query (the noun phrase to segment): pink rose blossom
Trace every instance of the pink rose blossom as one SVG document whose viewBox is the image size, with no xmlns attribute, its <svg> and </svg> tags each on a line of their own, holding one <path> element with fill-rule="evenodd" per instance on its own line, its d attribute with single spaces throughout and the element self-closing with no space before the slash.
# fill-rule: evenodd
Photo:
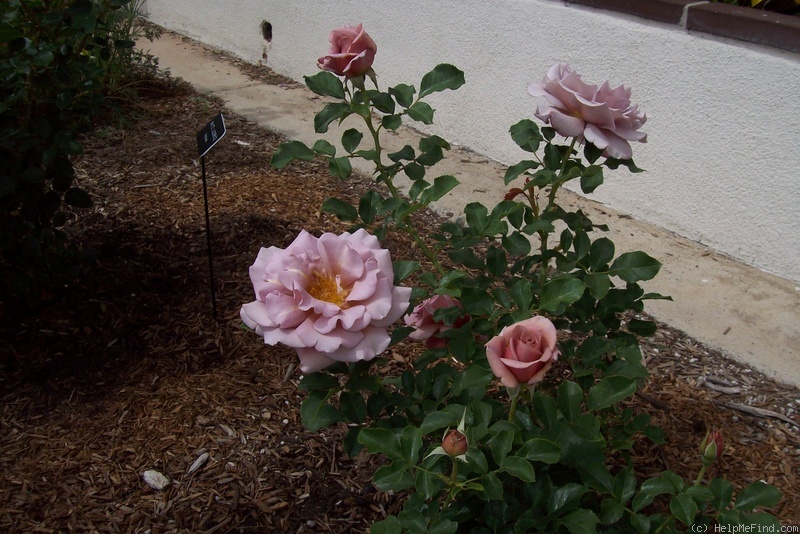
<svg viewBox="0 0 800 534">
<path fill-rule="evenodd" d="M 274 247 L 262 248 L 249 271 L 254 288 L 256 300 L 242 306 L 240 315 L 245 324 L 264 338 L 265 343 L 272 345 L 280 343 L 296 349 L 304 373 L 316 372 L 336 362 L 352 362 L 372 359 L 388 347 L 390 340 L 387 328 L 404 314 L 410 302 L 411 289 L 393 286 L 393 270 L 389 251 L 381 248 L 377 238 L 360 228 L 356 233 L 337 235 L 328 232 L 317 238 L 303 230 L 285 250 Z"/>
<path fill-rule="evenodd" d="M 487 359 L 493 372 L 507 388 L 514 388 L 522 384 L 533 385 L 543 380 L 544 376 L 551 366 L 557 360 L 560 353 L 556 347 L 557 333 L 555 326 L 546 317 L 536 316 L 508 326 L 486 344 Z"/>
<path fill-rule="evenodd" d="M 646 115 L 630 102 L 631 90 L 621 85 L 612 89 L 607 81 L 600 86 L 585 83 L 578 74 L 571 70 L 568 65 L 561 63 L 550 68 L 543 81 L 528 84 L 528 93 L 533 96 L 546 98 L 548 104 L 538 106 L 535 115 L 544 122 L 551 125 L 563 137 L 576 137 L 581 141 L 586 140 L 604 151 L 605 156 L 620 159 L 631 159 L 632 153 L 629 141 L 646 142 L 647 135 L 637 130 L 646 122 Z"/>
<path fill-rule="evenodd" d="M 469 321 L 468 317 L 460 317 L 452 327 L 434 319 L 434 314 L 437 310 L 454 307 L 461 307 L 461 303 L 456 299 L 448 295 L 435 295 L 416 306 L 412 312 L 404 317 L 405 324 L 412 326 L 416 329 L 408 336 L 412 339 L 420 341 L 425 340 L 427 348 L 445 348 L 446 340 L 440 337 L 441 333 L 451 328 L 460 326 Z"/>
<path fill-rule="evenodd" d="M 366 73 L 371 69 L 377 49 L 377 45 L 363 29 L 361 23 L 357 26 L 346 25 L 332 31 L 329 38 L 331 45 L 327 55 L 318 60 L 318 68 L 349 78 L 360 76 Z"/>
</svg>

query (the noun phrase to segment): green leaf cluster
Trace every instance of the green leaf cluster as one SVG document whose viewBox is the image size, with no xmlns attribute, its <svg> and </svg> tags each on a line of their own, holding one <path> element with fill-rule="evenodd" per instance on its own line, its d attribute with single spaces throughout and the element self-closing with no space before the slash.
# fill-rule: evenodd
<svg viewBox="0 0 800 534">
<path fill-rule="evenodd" d="M 3 170 L 0 181 L 0 300 L 35 306 L 41 293 L 61 286 L 77 277 L 80 262 L 90 257 L 69 241 L 62 228 L 71 209 L 91 207 L 92 202 L 89 193 L 75 184 L 72 158 L 83 152 L 78 135 L 91 130 L 95 117 L 108 103 L 107 96 L 121 86 L 121 79 L 142 56 L 133 51 L 133 40 L 140 35 L 133 25 L 141 1 L 101 0 L 11 0 L 0 5 L 0 164 Z"/>
<path fill-rule="evenodd" d="M 451 149 L 449 143 L 437 136 L 429 136 L 420 140 L 418 147 L 407 145 L 397 152 L 384 154 L 379 138 L 382 131 L 393 131 L 401 126 L 404 118 L 427 124 L 433 123 L 434 109 L 423 98 L 437 92 L 459 89 L 464 82 L 464 73 L 450 64 L 440 64 L 422 77 L 418 93 L 415 85 L 399 84 L 384 91 L 366 88 L 363 80 L 342 79 L 326 70 L 305 78 L 306 85 L 317 94 L 331 99 L 315 117 L 314 125 L 316 133 L 326 133 L 333 124 L 341 124 L 353 115 L 364 122 L 366 129 L 348 128 L 341 134 L 340 145 L 345 153 L 338 153 L 337 148 L 328 141 L 320 140 L 310 147 L 299 141 L 284 142 L 273 155 L 271 162 L 273 167 L 280 169 L 296 160 L 309 160 L 319 157 L 327 159 L 330 173 L 337 178 L 348 179 L 352 173 L 352 158 L 361 158 L 374 164 L 376 169 L 376 182 L 388 186 L 389 196 L 374 189 L 365 194 L 357 209 L 338 199 L 330 199 L 324 203 L 323 210 L 344 221 L 356 223 L 353 228 L 368 227 L 382 239 L 391 227 L 409 230 L 408 220 L 414 214 L 440 199 L 458 185 L 458 180 L 449 174 L 426 180 L 427 170 L 444 158 L 444 151 Z M 402 173 L 414 182 L 406 198 L 399 195 L 395 180 Z M 363 149 L 365 136 L 372 146 Z"/>
</svg>

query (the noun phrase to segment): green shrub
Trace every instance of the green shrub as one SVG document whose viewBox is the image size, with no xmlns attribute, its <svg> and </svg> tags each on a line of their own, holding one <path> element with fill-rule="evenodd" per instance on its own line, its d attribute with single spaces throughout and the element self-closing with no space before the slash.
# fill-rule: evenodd
<svg viewBox="0 0 800 534">
<path fill-rule="evenodd" d="M 133 49 L 135 11 L 141 2 L 130 4 L 130 0 L 11 0 L 0 5 L 0 164 L 3 171 L 0 180 L 0 300 L 34 305 L 77 276 L 82 253 L 68 239 L 63 227 L 67 221 L 69 208 L 91 208 L 92 202 L 87 192 L 77 186 L 71 158 L 83 152 L 77 135 L 90 129 L 93 120 L 102 109 L 110 90 L 120 86 L 125 64 L 137 57 Z"/>
</svg>

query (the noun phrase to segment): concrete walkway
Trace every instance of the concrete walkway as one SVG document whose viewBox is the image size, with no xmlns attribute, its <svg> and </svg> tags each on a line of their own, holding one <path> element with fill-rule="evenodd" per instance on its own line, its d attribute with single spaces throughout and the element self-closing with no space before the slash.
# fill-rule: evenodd
<svg viewBox="0 0 800 534">
<path fill-rule="evenodd" d="M 714 252 L 694 242 L 683 239 L 663 229 L 631 218 L 600 204 L 565 191 L 560 202 L 565 206 L 580 206 L 595 223 L 608 223 L 618 252 L 642 250 L 659 259 L 665 265 L 655 280 L 646 283 L 645 290 L 673 296 L 674 301 L 648 301 L 647 310 L 658 319 L 784 383 L 800 387 L 800 287 L 793 282 L 770 275 Z M 188 82 L 201 92 L 212 93 L 225 101 L 227 109 L 268 129 L 309 144 L 323 136 L 336 146 L 342 130 L 331 126 L 331 135 L 314 134 L 313 118 L 325 101 L 305 88 L 291 88 L 254 82 L 229 62 L 199 44 L 166 32 L 158 41 L 140 43 L 141 48 L 158 57 L 160 66 Z M 436 206 L 437 212 L 459 215 L 468 202 L 477 201 L 493 206 L 506 193 L 503 184 L 504 167 L 465 150 L 456 149 L 436 167 L 436 173 L 455 175 L 463 184 Z M 408 144 L 416 145 L 417 133 L 404 129 L 388 138 L 389 152 Z M 356 122 L 348 122 L 343 128 L 356 127 Z M 309 75 L 314 73 L 315 67 L 309 64 Z M 360 171 L 371 172 L 370 168 L 361 166 Z"/>
</svg>

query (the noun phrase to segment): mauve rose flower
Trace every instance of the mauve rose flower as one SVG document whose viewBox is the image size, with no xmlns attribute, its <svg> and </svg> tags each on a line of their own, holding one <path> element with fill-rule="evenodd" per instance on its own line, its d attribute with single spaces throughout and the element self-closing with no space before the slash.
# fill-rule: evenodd
<svg viewBox="0 0 800 534">
<path fill-rule="evenodd" d="M 493 372 L 507 388 L 514 388 L 522 384 L 533 385 L 543 380 L 544 376 L 551 366 L 557 360 L 560 353 L 556 347 L 557 333 L 555 326 L 546 317 L 536 316 L 506 327 L 486 344 L 487 358 Z"/>
<path fill-rule="evenodd" d="M 327 55 L 318 60 L 318 65 L 321 69 L 332 72 L 338 75 L 350 78 L 360 76 L 366 73 L 371 69 L 377 49 L 377 45 L 363 29 L 361 23 L 357 26 L 346 25 L 332 31 L 329 38 L 331 45 Z"/>
<path fill-rule="evenodd" d="M 352 362 L 372 359 L 388 347 L 390 340 L 387 328 L 404 314 L 410 302 L 411 289 L 393 286 L 393 270 L 389 251 L 381 248 L 377 239 L 362 228 L 353 233 L 334 234 L 326 233 L 317 238 L 303 230 L 285 250 L 274 247 L 262 248 L 249 271 L 257 300 L 242 306 L 240 315 L 245 324 L 263 337 L 266 344 L 282 343 L 297 350 L 303 373 L 316 372 L 336 362 Z"/>
<path fill-rule="evenodd" d="M 461 317 L 451 326 L 435 320 L 434 315 L 436 310 L 462 306 L 458 300 L 448 295 L 435 295 L 417 305 L 412 312 L 404 317 L 404 323 L 416 329 L 408 336 L 412 339 L 420 341 L 425 340 L 427 348 L 444 348 L 447 344 L 446 340 L 441 337 L 441 333 L 451 328 L 461 326 L 468 321 L 470 317 Z"/>
<path fill-rule="evenodd" d="M 543 81 L 529 83 L 528 88 L 529 95 L 546 98 L 548 105 L 538 105 L 535 115 L 546 123 L 551 125 L 563 137 L 576 137 L 581 141 L 586 140 L 604 151 L 605 156 L 620 159 L 631 159 L 632 153 L 629 141 L 646 142 L 647 135 L 643 132 L 638 131 L 646 121 L 646 115 L 630 102 L 631 91 L 621 85 L 612 89 L 607 81 L 600 86 L 585 83 L 578 74 L 571 70 L 568 65 L 561 63 L 550 68 Z"/>
</svg>

